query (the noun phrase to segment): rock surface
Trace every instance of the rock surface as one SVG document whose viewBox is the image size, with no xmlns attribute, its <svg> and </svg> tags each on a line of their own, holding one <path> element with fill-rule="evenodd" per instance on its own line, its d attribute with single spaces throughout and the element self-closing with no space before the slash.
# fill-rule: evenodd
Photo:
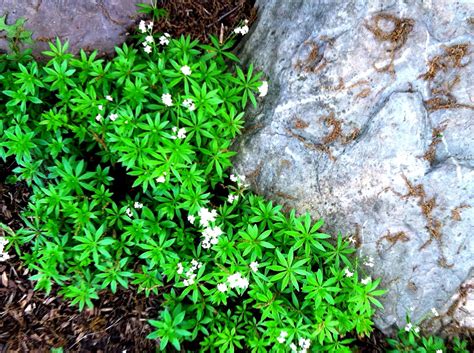
<svg viewBox="0 0 474 353">
<path fill-rule="evenodd" d="M 236 170 L 250 179 L 255 190 L 296 209 L 325 219 L 328 231 L 352 235 L 362 257 L 373 257 L 375 266 L 362 265 L 365 272 L 383 279 L 383 286 L 389 290 L 383 301 L 386 310 L 377 314 L 376 325 L 386 332 L 404 325 L 407 312 L 415 323 L 431 317 L 431 309 L 436 308 L 446 322 L 469 329 L 473 319 L 460 321 L 451 308 L 456 294 L 474 274 L 474 238 L 471 233 L 474 226 L 474 66 L 473 62 L 474 6 L 471 1 L 340 1 L 269 0 L 257 2 L 259 17 L 240 50 L 245 62 L 252 62 L 268 75 L 270 92 L 256 111 L 250 111 L 253 118 L 237 147 Z M 441 327 L 424 323 L 433 332 Z"/>
<path fill-rule="evenodd" d="M 27 19 L 26 28 L 33 31 L 33 37 L 36 41 L 34 52 L 38 53 L 48 48 L 47 42 L 59 37 L 63 42 L 69 40 L 71 52 L 77 52 L 80 48 L 91 49 L 99 48 L 104 52 L 112 52 L 115 45 L 121 44 L 125 40 L 126 28 L 133 24 L 137 16 L 137 9 L 136 4 L 147 2 L 142 0 L 87 0 L 83 1 L 73 0 L 26 0 L 22 1 L 12 0 L 0 0 L 0 16 L 8 13 L 8 23 L 12 23 L 18 18 L 23 17 Z M 4 39 L 0 39 L 0 49 L 4 50 L 8 47 Z"/>
</svg>

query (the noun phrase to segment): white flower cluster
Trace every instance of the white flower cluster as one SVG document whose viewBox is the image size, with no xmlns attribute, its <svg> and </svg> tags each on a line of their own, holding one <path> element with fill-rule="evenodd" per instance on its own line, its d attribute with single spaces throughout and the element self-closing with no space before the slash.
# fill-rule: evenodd
<svg viewBox="0 0 474 353">
<path fill-rule="evenodd" d="M 191 266 L 189 270 L 185 272 L 185 277 L 186 277 L 183 281 L 184 286 L 189 286 L 195 283 L 196 274 L 194 272 L 198 269 L 202 267 L 202 263 L 197 261 L 198 260 L 193 259 L 191 262 Z M 177 264 L 178 270 L 177 268 L 177 273 L 181 275 L 184 271 L 184 267 L 181 262 Z"/>
<path fill-rule="evenodd" d="M 203 230 L 202 234 L 203 236 L 202 247 L 206 249 L 210 248 L 213 245 L 217 245 L 219 236 L 223 234 L 223 232 L 221 228 L 217 226 L 212 227 L 208 226 Z"/>
<path fill-rule="evenodd" d="M 248 279 L 242 276 L 240 272 L 236 272 L 235 274 L 231 275 L 227 278 L 227 282 L 229 283 L 229 287 L 233 289 L 236 288 L 245 289 L 248 287 L 249 283 Z"/>
<path fill-rule="evenodd" d="M 352 272 L 347 268 L 345 268 L 344 272 L 345 276 L 350 278 L 351 277 L 355 274 Z"/>
<path fill-rule="evenodd" d="M 187 217 L 188 221 L 192 224 L 194 224 L 195 220 L 195 216 L 191 215 L 188 215 Z"/>
<path fill-rule="evenodd" d="M 191 75 L 192 71 L 189 66 L 185 65 L 181 67 L 180 71 L 186 76 L 187 76 Z"/>
<path fill-rule="evenodd" d="M 372 256 L 368 256 L 366 260 L 364 261 L 364 265 L 368 267 L 374 267 L 374 258 Z"/>
<path fill-rule="evenodd" d="M 249 266 L 253 272 L 257 272 L 259 267 L 259 263 L 256 261 L 252 261 L 254 262 L 251 262 Z"/>
<path fill-rule="evenodd" d="M 366 277 L 367 278 L 361 280 L 361 283 L 365 285 L 366 285 L 372 281 L 371 277 L 370 276 Z"/>
<path fill-rule="evenodd" d="M 147 24 L 145 21 L 141 20 L 139 24 L 139 31 L 140 29 L 141 33 L 146 33 L 144 32 L 151 31 L 153 28 L 153 22 L 151 21 Z"/>
<path fill-rule="evenodd" d="M 248 185 L 250 184 L 246 183 L 246 177 L 243 175 L 237 175 L 231 174 L 230 177 L 229 177 L 232 182 L 236 182 L 240 188 L 241 187 L 246 188 L 250 186 Z"/>
<path fill-rule="evenodd" d="M 203 239 L 202 242 L 202 247 L 205 249 L 209 249 L 213 245 L 217 245 L 219 236 L 223 234 L 223 232 L 221 228 L 210 223 L 214 223 L 217 216 L 217 211 L 215 210 L 210 211 L 204 207 L 199 210 L 198 215 L 200 219 L 199 222 L 204 229 L 202 232 Z M 188 220 L 193 224 L 195 219 L 194 216 L 188 216 Z"/>
<path fill-rule="evenodd" d="M 416 326 L 413 326 L 412 323 L 407 323 L 405 327 L 405 331 L 407 332 L 411 332 L 409 331 L 413 330 L 413 332 L 418 333 L 420 332 L 420 328 Z"/>
<path fill-rule="evenodd" d="M 277 339 L 278 342 L 282 344 L 285 343 L 286 339 L 286 338 L 288 335 L 289 334 L 285 331 L 281 331 L 279 337 Z"/>
<path fill-rule="evenodd" d="M 187 107 L 190 111 L 194 111 L 195 109 L 195 105 L 192 99 L 185 99 L 182 104 L 186 109 Z"/>
<path fill-rule="evenodd" d="M 143 204 L 139 202 L 135 201 L 133 207 L 136 209 L 141 209 L 143 208 Z M 130 207 L 129 206 L 126 210 L 126 212 L 127 216 L 131 218 L 133 215 L 133 213 Z"/>
<path fill-rule="evenodd" d="M 231 204 L 238 199 L 238 195 L 229 194 L 228 197 L 228 199 L 227 199 L 230 204 L 231 202 Z"/>
<path fill-rule="evenodd" d="M 210 211 L 206 208 L 201 208 L 198 213 L 198 215 L 200 218 L 200 225 L 204 227 L 208 227 L 209 225 L 209 223 L 215 222 L 215 220 L 217 216 L 217 211 L 213 209 L 214 210 Z"/>
<path fill-rule="evenodd" d="M 258 87 L 259 95 L 261 97 L 263 97 L 267 95 L 268 91 L 268 82 L 263 80 L 261 86 Z"/>
<path fill-rule="evenodd" d="M 142 43 L 144 47 L 144 51 L 149 54 L 152 52 L 152 44 L 154 43 L 154 39 L 152 35 L 151 34 L 153 27 L 153 22 L 150 21 L 148 24 L 146 22 L 142 20 L 139 25 L 139 29 L 141 33 L 147 33 L 145 32 L 151 33 L 145 37 L 145 41 Z"/>
<path fill-rule="evenodd" d="M 179 131 L 177 127 L 173 127 L 172 130 L 176 135 L 171 136 L 172 139 L 182 139 L 186 138 L 186 129 L 184 128 L 180 128 Z"/>
<path fill-rule="evenodd" d="M 164 183 L 166 181 L 166 177 L 167 173 L 165 172 L 163 172 L 162 175 L 155 179 L 156 182 L 159 183 Z"/>
<path fill-rule="evenodd" d="M 289 347 L 291 351 L 291 352 L 300 353 L 307 353 L 307 352 L 311 345 L 311 343 L 310 339 L 300 338 L 298 342 L 298 345 L 298 346 L 295 343 L 290 343 Z M 279 336 L 277 339 L 278 342 L 282 344 L 286 342 L 286 338 L 288 337 L 288 333 L 285 331 L 281 331 Z M 300 350 L 298 347 L 299 346 Z"/>
<path fill-rule="evenodd" d="M 249 22 L 248 20 L 244 20 L 244 25 L 240 27 L 235 28 L 234 31 L 235 34 L 239 34 L 243 35 L 247 34 L 249 30 L 248 23 Z"/>
<path fill-rule="evenodd" d="M 10 259 L 10 255 L 8 253 L 4 252 L 4 247 L 8 244 L 9 240 L 4 237 L 0 237 L 0 262 L 4 261 L 8 261 L 6 260 Z"/>
<path fill-rule="evenodd" d="M 438 351 L 437 349 L 435 353 L 443 353 L 442 349 L 438 349 Z"/>
<path fill-rule="evenodd" d="M 163 93 L 161 97 L 162 101 L 165 106 L 172 106 L 173 104 L 172 98 L 171 94 L 167 93 Z"/>
<path fill-rule="evenodd" d="M 166 33 L 164 33 L 159 39 L 160 45 L 165 46 L 163 45 L 168 45 L 169 43 L 170 34 Z"/>
</svg>

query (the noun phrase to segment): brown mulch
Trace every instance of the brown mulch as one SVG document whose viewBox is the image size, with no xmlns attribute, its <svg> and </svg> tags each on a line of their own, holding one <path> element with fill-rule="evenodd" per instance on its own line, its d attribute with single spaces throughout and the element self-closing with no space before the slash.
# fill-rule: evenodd
<svg viewBox="0 0 474 353">
<path fill-rule="evenodd" d="M 255 0 L 162 0 L 158 2 L 161 8 L 167 10 L 168 16 L 157 21 L 154 26 L 154 30 L 158 32 L 166 32 L 171 34 L 174 38 L 184 35 L 189 35 L 194 39 L 198 39 L 202 42 L 208 43 L 211 34 L 224 39 L 233 33 L 233 29 L 243 24 L 243 20 L 249 20 L 248 26 L 250 27 L 255 20 L 257 15 L 257 8 L 254 7 Z"/>
</svg>

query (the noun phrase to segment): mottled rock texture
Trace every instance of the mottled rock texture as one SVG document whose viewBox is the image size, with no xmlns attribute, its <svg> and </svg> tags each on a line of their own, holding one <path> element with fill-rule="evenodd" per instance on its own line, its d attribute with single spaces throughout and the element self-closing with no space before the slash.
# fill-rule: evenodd
<svg viewBox="0 0 474 353">
<path fill-rule="evenodd" d="M 33 38 L 37 40 L 33 52 L 38 53 L 48 48 L 47 41 L 54 41 L 57 36 L 63 41 L 69 40 L 71 51 L 76 52 L 81 48 L 90 49 L 99 49 L 103 52 L 112 52 L 115 45 L 121 44 L 125 39 L 127 27 L 133 24 L 137 16 L 137 3 L 146 3 L 142 0 L 11 0 L 0 0 L 0 15 L 8 14 L 8 23 L 14 22 L 16 18 L 23 17 L 27 19 L 26 28 L 33 31 Z M 0 48 L 6 49 L 7 45 L 4 40 L 0 40 Z"/>
<path fill-rule="evenodd" d="M 474 7 L 472 1 L 344 1 L 269 0 L 257 2 L 259 17 L 240 50 L 245 62 L 252 62 L 267 74 L 270 85 L 269 93 L 256 111 L 250 111 L 250 124 L 238 145 L 237 171 L 249 177 L 255 190 L 287 205 L 326 219 L 327 230 L 355 236 L 361 257 L 373 256 L 374 267 L 362 266 L 367 273 L 383 279 L 383 286 L 389 290 L 383 301 L 386 310 L 377 314 L 376 325 L 386 332 L 397 326 L 403 326 L 407 312 L 415 323 L 428 317 L 424 324 L 434 330 L 460 326 L 467 330 L 472 329 L 472 320 L 460 320 L 451 310 L 456 294 L 473 275 L 474 255 L 474 97 L 474 65 L 473 61 Z M 443 318 L 442 325 L 431 325 L 430 312 L 434 306 Z"/>
</svg>

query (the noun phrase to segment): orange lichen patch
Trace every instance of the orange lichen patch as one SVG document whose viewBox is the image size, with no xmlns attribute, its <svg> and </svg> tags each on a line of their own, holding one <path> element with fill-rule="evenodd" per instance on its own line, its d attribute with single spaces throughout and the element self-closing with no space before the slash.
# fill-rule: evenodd
<svg viewBox="0 0 474 353">
<path fill-rule="evenodd" d="M 458 206 L 451 211 L 451 219 L 455 221 L 461 221 L 461 213 L 462 209 L 470 208 L 472 207 L 466 204 L 462 204 Z"/>
<path fill-rule="evenodd" d="M 352 132 L 348 135 L 344 136 L 342 143 L 344 145 L 346 145 L 355 140 L 356 140 L 359 135 L 361 130 L 358 128 L 354 128 Z"/>
<path fill-rule="evenodd" d="M 390 246 L 385 250 L 387 251 L 393 247 L 397 242 L 406 242 L 410 239 L 405 232 L 402 231 L 391 234 L 390 230 L 388 230 L 386 234 L 378 239 L 376 243 L 377 250 L 380 255 L 381 252 L 380 248 L 383 240 L 387 240 L 390 244 Z"/>
<path fill-rule="evenodd" d="M 381 41 L 388 41 L 394 44 L 395 49 L 399 48 L 405 44 L 408 38 L 408 34 L 412 31 L 414 24 L 414 20 L 407 18 L 399 18 L 394 15 L 387 13 L 379 13 L 372 18 L 372 24 L 366 23 L 366 28 L 373 33 L 376 38 Z M 390 31 L 383 30 L 380 26 L 380 21 L 386 21 L 392 23 L 394 28 Z"/>
<path fill-rule="evenodd" d="M 318 45 L 312 40 L 308 40 L 303 43 L 310 46 L 310 51 L 307 57 L 303 60 L 298 59 L 294 67 L 297 70 L 311 73 L 315 73 L 321 70 L 327 63 L 326 58 L 325 60 L 324 55 L 320 55 L 320 49 Z"/>
<path fill-rule="evenodd" d="M 322 145 L 324 144 L 318 144 L 310 142 L 305 138 L 297 134 L 296 134 L 289 129 L 286 129 L 286 132 L 291 136 L 297 139 L 303 143 L 304 147 L 309 149 L 314 150 L 320 151 L 326 153 L 332 161 L 336 160 L 328 146 Z"/>
<path fill-rule="evenodd" d="M 404 180 L 406 184 L 408 191 L 409 192 L 401 197 L 405 199 L 411 197 L 418 197 L 424 199 L 426 196 L 423 184 L 413 185 L 404 174 L 402 177 Z"/>
<path fill-rule="evenodd" d="M 363 98 L 365 98 L 369 96 L 371 92 L 371 89 L 369 88 L 365 88 L 356 95 L 356 99 Z"/>
<path fill-rule="evenodd" d="M 432 140 L 427 150 L 423 156 L 424 159 L 430 162 L 430 165 L 434 161 L 436 153 L 436 147 L 442 140 L 442 134 L 446 128 L 445 124 L 444 126 L 440 126 L 433 129 L 432 132 Z"/>
<path fill-rule="evenodd" d="M 335 116 L 334 112 L 331 112 L 328 116 L 324 116 L 319 120 L 324 121 L 324 123 L 329 126 L 333 126 L 331 131 L 323 140 L 323 144 L 329 144 L 335 141 L 340 137 L 342 136 L 342 122 L 335 118 Z"/>
<path fill-rule="evenodd" d="M 347 87 L 347 89 L 351 89 L 357 87 L 361 85 L 368 85 L 369 83 L 369 81 L 367 80 L 360 80 L 356 82 Z"/>
<path fill-rule="evenodd" d="M 469 63 L 463 63 L 463 59 L 469 54 L 469 44 L 467 43 L 453 45 L 448 47 L 444 47 L 444 53 L 433 57 L 428 63 L 428 70 L 423 74 L 418 77 L 429 82 L 432 98 L 424 101 L 426 107 L 428 111 L 434 111 L 442 109 L 448 109 L 461 108 L 474 109 L 473 105 L 458 103 L 452 92 L 453 88 L 460 82 L 461 76 L 458 72 Z M 454 74 L 456 74 L 453 80 L 448 80 Z"/>
<path fill-rule="evenodd" d="M 294 122 L 294 128 L 297 129 L 304 129 L 308 127 L 309 125 L 308 123 L 304 121 L 299 118 L 296 118 Z"/>
<path fill-rule="evenodd" d="M 374 69 L 379 72 L 389 72 L 393 74 L 395 73 L 393 62 L 394 62 L 396 53 L 406 42 L 409 34 L 412 30 L 415 22 L 411 19 L 407 18 L 399 18 L 394 15 L 387 13 L 380 13 L 371 18 L 371 23 L 366 22 L 365 27 L 374 35 L 377 40 L 390 43 L 389 54 L 389 63 L 381 67 L 376 67 L 375 62 L 373 65 Z M 387 31 L 380 27 L 380 21 L 386 21 L 392 25 L 394 29 Z"/>
</svg>

